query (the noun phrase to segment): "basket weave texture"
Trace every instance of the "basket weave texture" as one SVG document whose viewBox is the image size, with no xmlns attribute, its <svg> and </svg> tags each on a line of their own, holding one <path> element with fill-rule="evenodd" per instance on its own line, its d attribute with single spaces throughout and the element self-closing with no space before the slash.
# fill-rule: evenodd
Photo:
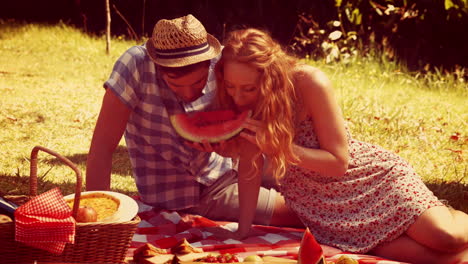
<svg viewBox="0 0 468 264">
<path fill-rule="evenodd" d="M 137 216 L 130 221 L 120 222 L 104 222 L 76 223 L 76 228 L 75 243 L 66 245 L 64 252 L 60 255 L 55 255 L 46 251 L 30 247 L 20 242 L 15 241 L 15 228 L 14 223 L 0 223 L 0 263 L 34 263 L 34 261 L 45 262 L 80 263 L 126 263 L 125 258 L 126 254 L 138 225 L 141 219 Z M 30 197 L 37 196 L 37 157 L 39 150 L 43 151 L 56 157 L 75 171 L 77 178 L 75 197 L 75 204 L 72 215 L 75 216 L 78 208 L 81 191 L 82 181 L 81 173 L 77 167 L 71 161 L 57 153 L 41 146 L 35 146 L 31 153 L 30 186 Z"/>
</svg>

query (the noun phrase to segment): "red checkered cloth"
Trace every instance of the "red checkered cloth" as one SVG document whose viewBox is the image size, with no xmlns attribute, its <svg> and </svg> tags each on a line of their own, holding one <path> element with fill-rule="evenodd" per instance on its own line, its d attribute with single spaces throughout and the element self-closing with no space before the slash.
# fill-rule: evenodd
<svg viewBox="0 0 468 264">
<path fill-rule="evenodd" d="M 206 252 L 215 252 L 223 254 L 228 253 L 235 254 L 242 258 L 249 255 L 272 256 L 297 259 L 300 243 L 305 230 L 303 229 L 274 227 L 270 226 L 262 226 L 258 225 L 253 227 L 259 234 L 240 241 L 232 239 L 222 240 L 212 235 L 206 228 L 217 226 L 221 226 L 228 229 L 233 230 L 237 229 L 237 223 L 229 222 L 213 221 L 204 217 L 172 211 L 162 210 L 158 210 L 142 203 L 135 197 L 139 205 L 139 214 L 141 221 L 134 236 L 127 255 L 129 257 L 133 256 L 133 251 L 140 246 L 146 243 L 150 243 L 158 247 L 167 249 L 172 247 L 184 239 L 184 238 L 194 246 L 201 248 Z M 334 263 L 341 255 L 345 254 L 359 261 L 360 264 L 405 264 L 402 262 L 392 261 L 370 255 L 356 254 L 348 253 L 332 247 L 321 245 L 326 260 Z"/>
<path fill-rule="evenodd" d="M 33 198 L 15 211 L 15 240 L 26 244 L 33 247 L 45 250 L 54 254 L 61 254 L 65 247 L 66 243 L 74 243 L 75 231 L 75 219 L 71 216 L 72 211 L 67 204 L 58 188 L 54 188 Z"/>
</svg>

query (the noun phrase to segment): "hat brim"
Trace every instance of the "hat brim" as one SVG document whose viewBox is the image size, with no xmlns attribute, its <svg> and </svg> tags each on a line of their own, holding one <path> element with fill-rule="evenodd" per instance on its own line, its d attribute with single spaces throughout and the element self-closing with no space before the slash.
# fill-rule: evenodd
<svg viewBox="0 0 468 264">
<path fill-rule="evenodd" d="M 212 59 L 220 54 L 221 50 L 221 45 L 219 41 L 215 37 L 210 34 L 207 34 L 207 38 L 209 49 L 205 52 L 200 54 L 184 57 L 171 59 L 163 58 L 158 57 L 156 50 L 150 38 L 146 43 L 147 52 L 152 61 L 157 64 L 166 67 L 181 67 Z"/>
</svg>

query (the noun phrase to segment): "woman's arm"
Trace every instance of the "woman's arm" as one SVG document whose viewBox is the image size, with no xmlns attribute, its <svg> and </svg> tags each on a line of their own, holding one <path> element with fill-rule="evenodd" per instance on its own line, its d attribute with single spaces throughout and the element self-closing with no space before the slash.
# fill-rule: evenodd
<svg viewBox="0 0 468 264">
<path fill-rule="evenodd" d="M 243 239 L 249 232 L 254 219 L 257 206 L 259 192 L 261 183 L 261 179 L 263 164 L 263 157 L 259 154 L 259 150 L 255 145 L 248 143 L 242 147 L 242 154 L 239 161 L 238 176 L 239 200 L 239 224 L 236 236 Z M 254 166 L 256 163 L 256 169 Z"/>
<path fill-rule="evenodd" d="M 300 69 L 295 80 L 295 85 L 297 94 L 302 100 L 304 109 L 302 114 L 299 116 L 300 120 L 308 115 L 312 118 L 314 129 L 319 141 L 320 149 L 311 149 L 296 145 L 293 146 L 294 151 L 299 157 L 300 161 L 298 166 L 331 176 L 341 176 L 347 171 L 349 157 L 348 148 L 347 137 L 341 110 L 335 98 L 331 82 L 322 71 L 309 66 L 305 66 Z"/>
<path fill-rule="evenodd" d="M 261 178 L 263 166 L 263 156 L 257 154 L 261 152 L 255 144 L 250 143 L 241 138 L 238 142 L 239 146 L 242 150 L 239 160 L 238 175 L 238 183 L 239 215 L 238 228 L 236 232 L 217 227 L 210 228 L 206 229 L 218 237 L 225 238 L 231 238 L 240 240 L 252 234 L 251 228 L 256 211 L 258 201 L 258 197 L 261 183 Z M 194 147 L 205 149 L 203 144 L 198 144 Z M 256 163 L 258 169 L 255 170 L 254 163 Z"/>
</svg>

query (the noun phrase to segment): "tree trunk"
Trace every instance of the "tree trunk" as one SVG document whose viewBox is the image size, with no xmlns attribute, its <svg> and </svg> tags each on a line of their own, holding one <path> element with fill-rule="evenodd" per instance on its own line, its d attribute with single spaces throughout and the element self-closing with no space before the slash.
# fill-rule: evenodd
<svg viewBox="0 0 468 264">
<path fill-rule="evenodd" d="M 109 0 L 105 0 L 106 10 L 106 54 L 110 55 L 111 35 L 111 22 L 110 5 Z"/>
</svg>

